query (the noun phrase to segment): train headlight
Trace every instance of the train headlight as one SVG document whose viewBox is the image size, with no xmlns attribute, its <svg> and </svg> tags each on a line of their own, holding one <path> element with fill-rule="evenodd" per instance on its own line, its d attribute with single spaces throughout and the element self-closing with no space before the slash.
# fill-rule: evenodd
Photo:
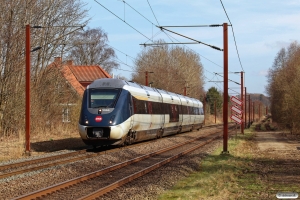
<svg viewBox="0 0 300 200">
<path fill-rule="evenodd" d="M 84 116 L 84 122 L 85 124 L 89 124 L 89 122 L 87 116 Z"/>
<path fill-rule="evenodd" d="M 109 121 L 109 124 L 116 124 L 114 123 L 115 115 L 114 115 L 112 116 L 111 117 Z"/>
</svg>

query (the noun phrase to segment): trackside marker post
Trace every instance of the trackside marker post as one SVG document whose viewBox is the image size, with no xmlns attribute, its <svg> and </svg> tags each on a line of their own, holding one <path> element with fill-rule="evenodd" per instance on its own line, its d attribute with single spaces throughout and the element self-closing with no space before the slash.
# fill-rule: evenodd
<svg viewBox="0 0 300 200">
<path fill-rule="evenodd" d="M 242 122 L 242 120 L 235 115 L 232 115 L 230 118 L 236 122 L 236 123 L 241 124 Z"/>
<path fill-rule="evenodd" d="M 241 100 L 234 96 L 233 96 L 230 98 L 232 102 L 240 106 L 242 106 L 242 104 L 243 104 Z"/>
<path fill-rule="evenodd" d="M 235 112 L 240 115 L 244 112 L 243 111 L 239 109 L 239 108 L 235 106 L 231 106 L 231 110 Z"/>
</svg>

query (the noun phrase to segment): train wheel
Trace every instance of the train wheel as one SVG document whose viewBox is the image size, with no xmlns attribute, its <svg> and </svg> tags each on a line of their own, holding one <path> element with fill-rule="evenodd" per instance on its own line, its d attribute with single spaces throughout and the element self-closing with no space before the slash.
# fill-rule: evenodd
<svg viewBox="0 0 300 200">
<path fill-rule="evenodd" d="M 160 137 L 160 132 L 162 131 L 158 130 L 156 134 L 156 139 L 159 139 Z"/>
<path fill-rule="evenodd" d="M 134 136 L 132 132 L 130 130 L 130 133 L 129 131 L 127 135 L 124 143 L 126 144 L 124 145 L 131 145 L 132 144 L 134 140 Z"/>
<path fill-rule="evenodd" d="M 163 134 L 164 130 L 162 129 L 160 129 L 159 132 L 159 138 L 162 138 L 163 136 Z"/>
</svg>

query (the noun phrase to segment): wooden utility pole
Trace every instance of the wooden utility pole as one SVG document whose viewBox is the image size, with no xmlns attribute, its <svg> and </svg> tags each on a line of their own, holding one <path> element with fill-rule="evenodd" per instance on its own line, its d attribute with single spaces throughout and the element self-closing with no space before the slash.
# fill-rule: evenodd
<svg viewBox="0 0 300 200">
<path fill-rule="evenodd" d="M 228 25 L 227 23 L 223 23 L 223 49 L 224 71 L 224 86 L 223 105 L 223 152 L 221 153 L 229 153 L 228 150 Z"/>
</svg>

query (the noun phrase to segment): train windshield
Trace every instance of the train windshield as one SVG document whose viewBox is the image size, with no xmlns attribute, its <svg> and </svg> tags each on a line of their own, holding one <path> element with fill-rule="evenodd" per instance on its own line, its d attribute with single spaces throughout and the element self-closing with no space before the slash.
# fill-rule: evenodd
<svg viewBox="0 0 300 200">
<path fill-rule="evenodd" d="M 89 92 L 89 107 L 92 108 L 98 108 L 102 107 L 107 108 L 111 108 L 115 107 L 118 97 L 120 93 L 121 89 L 90 89 Z"/>
</svg>

